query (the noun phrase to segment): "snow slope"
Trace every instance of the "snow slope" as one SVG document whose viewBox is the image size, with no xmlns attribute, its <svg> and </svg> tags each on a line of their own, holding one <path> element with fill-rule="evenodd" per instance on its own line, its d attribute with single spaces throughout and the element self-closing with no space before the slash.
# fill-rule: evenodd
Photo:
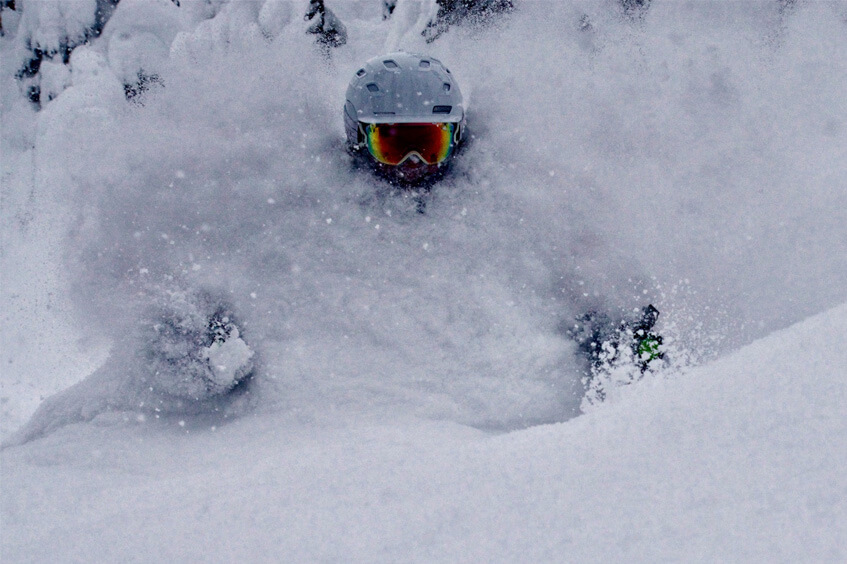
<svg viewBox="0 0 847 564">
<path fill-rule="evenodd" d="M 171 420 L 121 422 L 118 417 L 63 429 L 45 439 L 3 451 L 3 561 L 116 561 L 669 561 L 771 561 L 842 562 L 847 556 L 847 422 L 843 408 L 847 399 L 847 303 L 770 336 L 720 360 L 672 378 L 635 386 L 625 399 L 568 422 L 494 436 L 454 424 L 405 419 L 348 420 L 331 425 L 292 425 L 272 414 L 250 416 L 221 427 Z"/>
<path fill-rule="evenodd" d="M 69 554 L 68 559 L 268 558 L 395 559 L 401 557 L 584 558 L 844 559 L 843 448 L 844 305 L 847 300 L 847 14 L 842 2 L 652 2 L 644 17 L 626 18 L 613 2 L 519 2 L 516 12 L 486 28 L 454 28 L 429 46 L 418 34 L 431 0 L 400 0 L 396 17 L 383 22 L 376 2 L 353 0 L 333 6 L 348 30 L 348 43 L 325 59 L 305 32 L 302 1 L 122 0 L 100 37 L 73 50 L 68 65 L 49 60 L 40 79 L 53 98 L 35 113 L 13 77 L 26 58 L 26 36 L 51 44 L 77 27 L 60 9 L 37 11 L 0 39 L 2 134 L 0 436 L 27 443 L 2 450 L 2 541 L 4 561 Z M 346 83 L 364 59 L 395 48 L 428 51 L 448 64 L 468 97 L 471 141 L 448 178 L 422 199 L 393 190 L 350 164 L 342 150 L 341 110 Z M 231 398 L 205 404 L 164 400 L 149 390 L 146 330 L 176 298 L 201 293 L 218 296 L 236 316 L 257 368 L 250 385 Z M 665 373 L 621 390 L 620 399 L 580 416 L 582 365 L 563 329 L 585 310 L 628 311 L 649 301 L 659 306 L 670 366 Z M 697 370 L 685 369 L 767 335 L 767 339 Z M 148 89 L 127 102 L 123 82 L 143 76 Z M 785 333 L 770 334 L 826 310 Z"/>
</svg>

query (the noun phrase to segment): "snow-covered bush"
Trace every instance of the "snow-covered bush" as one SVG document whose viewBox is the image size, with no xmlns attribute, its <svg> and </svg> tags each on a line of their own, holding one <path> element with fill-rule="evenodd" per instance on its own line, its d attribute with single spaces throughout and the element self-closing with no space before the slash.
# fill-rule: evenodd
<svg viewBox="0 0 847 564">
<path fill-rule="evenodd" d="M 111 69 L 124 86 L 127 98 L 134 98 L 155 84 L 161 84 L 162 67 L 168 61 L 171 43 L 177 34 L 185 28 L 185 19 L 178 6 L 169 0 L 122 0 L 104 29 L 102 36 Z"/>
<path fill-rule="evenodd" d="M 59 61 L 49 59 L 42 61 L 40 68 L 40 72 L 41 78 L 39 88 L 40 101 L 49 101 L 54 99 L 66 89 L 71 83 L 71 72 L 69 66 Z"/>
<path fill-rule="evenodd" d="M 71 84 L 69 64 L 73 50 L 83 45 L 89 45 L 106 55 L 111 69 L 124 86 L 126 98 L 134 99 L 154 85 L 163 85 L 163 67 L 168 62 L 173 41 L 181 31 L 190 31 L 226 11 L 226 16 L 214 24 L 223 42 L 240 32 L 225 29 L 256 27 L 261 12 L 262 31 L 272 39 L 291 19 L 291 0 L 247 1 L 229 2 L 225 0 L 75 0 L 71 2 L 32 0 L 18 0 L 14 3 L 4 2 L 7 25 L 2 31 L 16 34 L 18 62 L 16 75 L 22 92 L 38 107 L 54 99 Z"/>
<path fill-rule="evenodd" d="M 59 69 L 57 65 L 65 65 L 69 62 L 71 52 L 77 47 L 99 36 L 119 0 L 80 0 L 73 2 L 59 2 L 35 0 L 18 0 L 14 5 L 15 11 L 21 13 L 16 33 L 21 52 L 17 75 L 23 91 L 35 105 L 54 98 L 69 84 L 67 69 Z"/>
</svg>

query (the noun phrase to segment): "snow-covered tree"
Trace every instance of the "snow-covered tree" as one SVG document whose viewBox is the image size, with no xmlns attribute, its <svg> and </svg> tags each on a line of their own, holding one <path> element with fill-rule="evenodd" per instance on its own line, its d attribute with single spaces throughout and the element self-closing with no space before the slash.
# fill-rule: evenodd
<svg viewBox="0 0 847 564">
<path fill-rule="evenodd" d="M 620 0 L 621 7 L 623 8 L 625 14 L 634 18 L 642 17 L 644 13 L 648 10 L 651 0 Z"/>
<path fill-rule="evenodd" d="M 513 0 L 437 0 L 438 10 L 435 19 L 429 23 L 423 33 L 427 42 L 432 42 L 448 30 L 450 26 L 463 23 L 469 23 L 473 25 L 483 25 L 491 20 L 494 16 L 510 12 L 514 9 Z"/>
<path fill-rule="evenodd" d="M 397 0 L 382 0 L 383 4 L 382 6 L 383 10 L 382 12 L 383 16 L 383 21 L 389 18 L 393 13 L 395 9 L 397 4 Z"/>
<path fill-rule="evenodd" d="M 334 13 L 334 12 L 325 6 L 324 0 L 311 0 L 305 17 L 306 21 L 313 20 L 306 33 L 317 35 L 316 40 L 324 53 L 328 55 L 331 48 L 338 47 L 347 43 L 347 33 L 346 28 Z"/>
<path fill-rule="evenodd" d="M 17 75 L 24 93 L 34 104 L 41 105 L 43 89 L 45 101 L 55 97 L 67 83 L 67 68 L 59 68 L 68 64 L 73 49 L 99 36 L 114 10 L 119 0 L 80 0 L 74 3 L 48 2 L 36 0 L 6 0 L 3 9 L 19 13 L 20 17 L 16 32 L 21 54 Z"/>
</svg>

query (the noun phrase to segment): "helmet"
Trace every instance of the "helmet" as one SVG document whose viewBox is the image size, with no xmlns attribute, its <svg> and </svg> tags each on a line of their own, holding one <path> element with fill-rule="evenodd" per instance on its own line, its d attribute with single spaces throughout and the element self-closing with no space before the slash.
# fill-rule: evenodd
<svg viewBox="0 0 847 564">
<path fill-rule="evenodd" d="M 427 56 L 402 52 L 394 52 L 368 60 L 356 73 L 348 86 L 344 111 L 345 129 L 350 150 L 365 157 L 380 171 L 401 182 L 416 183 L 425 178 L 442 174 L 461 140 L 465 123 L 465 113 L 461 91 L 447 68 L 438 60 Z"/>
</svg>

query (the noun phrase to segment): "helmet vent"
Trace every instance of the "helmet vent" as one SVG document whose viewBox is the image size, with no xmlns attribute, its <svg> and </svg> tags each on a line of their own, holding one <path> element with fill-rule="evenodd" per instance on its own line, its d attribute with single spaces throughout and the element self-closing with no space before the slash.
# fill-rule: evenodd
<svg viewBox="0 0 847 564">
<path fill-rule="evenodd" d="M 368 83 L 366 87 L 371 92 L 378 92 L 379 88 L 377 84 L 375 83 Z"/>
<path fill-rule="evenodd" d="M 365 75 L 366 73 L 365 69 L 362 68 L 357 71 L 356 76 L 361 77 Z"/>
<path fill-rule="evenodd" d="M 385 60 L 383 63 L 386 68 L 393 70 L 393 69 L 397 69 L 399 66 L 395 61 L 391 60 Z"/>
<path fill-rule="evenodd" d="M 443 90 L 446 92 L 450 92 L 451 88 L 451 84 L 449 83 L 443 83 Z"/>
<path fill-rule="evenodd" d="M 421 60 L 419 64 L 419 67 L 423 69 L 427 69 L 430 68 L 431 64 L 430 61 L 426 60 Z"/>
<path fill-rule="evenodd" d="M 446 105 L 437 105 L 433 107 L 433 114 L 448 114 L 452 111 L 452 106 Z"/>
</svg>

